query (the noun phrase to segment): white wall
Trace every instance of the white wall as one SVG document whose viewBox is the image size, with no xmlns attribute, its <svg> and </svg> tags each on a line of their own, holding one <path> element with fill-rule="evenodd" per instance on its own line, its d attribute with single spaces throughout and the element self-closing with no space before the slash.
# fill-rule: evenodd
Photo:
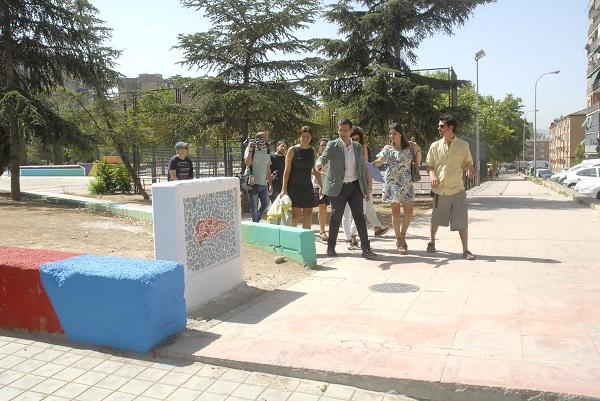
<svg viewBox="0 0 600 401">
<path fill-rule="evenodd" d="M 155 258 L 180 262 L 184 266 L 186 309 L 190 311 L 242 283 L 243 279 L 243 271 L 241 255 L 241 212 L 239 182 L 238 178 L 207 178 L 154 184 L 152 187 Z"/>
</svg>

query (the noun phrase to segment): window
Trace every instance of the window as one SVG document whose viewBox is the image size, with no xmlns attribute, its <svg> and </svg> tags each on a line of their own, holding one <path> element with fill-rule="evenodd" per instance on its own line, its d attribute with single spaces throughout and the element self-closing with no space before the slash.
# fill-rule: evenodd
<svg viewBox="0 0 600 401">
<path fill-rule="evenodd" d="M 596 177 L 597 175 L 596 173 L 597 169 L 593 168 L 587 168 L 589 169 L 584 169 L 578 172 L 577 175 L 578 176 L 591 177 Z"/>
</svg>

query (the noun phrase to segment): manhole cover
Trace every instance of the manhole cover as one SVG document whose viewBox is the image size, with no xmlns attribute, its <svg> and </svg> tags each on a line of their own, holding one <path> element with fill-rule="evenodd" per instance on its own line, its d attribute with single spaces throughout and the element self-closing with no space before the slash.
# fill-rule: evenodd
<svg viewBox="0 0 600 401">
<path fill-rule="evenodd" d="M 403 283 L 384 283 L 372 285 L 369 289 L 374 292 L 387 293 L 403 293 L 416 292 L 420 290 L 419 287 L 411 284 Z"/>
</svg>

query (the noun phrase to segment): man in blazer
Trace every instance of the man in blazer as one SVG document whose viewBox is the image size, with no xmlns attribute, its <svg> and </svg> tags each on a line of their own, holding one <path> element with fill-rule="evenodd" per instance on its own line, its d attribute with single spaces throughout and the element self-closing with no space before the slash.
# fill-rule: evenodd
<svg viewBox="0 0 600 401">
<path fill-rule="evenodd" d="M 378 259 L 377 255 L 371 251 L 363 207 L 363 198 L 368 200 L 371 195 L 367 184 L 365 166 L 362 147 L 358 142 L 352 141 L 351 136 L 352 122 L 347 119 L 343 119 L 338 122 L 338 132 L 339 138 L 328 142 L 327 146 L 316 162 L 316 170 L 321 171 L 322 167 L 329 162 L 329 167 L 323 182 L 322 193 L 330 197 L 332 212 L 329 228 L 329 235 L 327 251 L 327 256 L 337 257 L 335 250 L 339 229 L 346 204 L 350 207 L 361 242 L 362 256 L 367 259 Z"/>
</svg>

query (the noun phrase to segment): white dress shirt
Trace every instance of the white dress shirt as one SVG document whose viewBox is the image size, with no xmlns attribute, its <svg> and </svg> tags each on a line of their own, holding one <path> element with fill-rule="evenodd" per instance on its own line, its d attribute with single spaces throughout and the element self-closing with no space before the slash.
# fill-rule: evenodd
<svg viewBox="0 0 600 401">
<path fill-rule="evenodd" d="M 356 167 L 356 159 L 353 144 L 351 141 L 349 146 L 342 142 L 344 150 L 345 158 L 345 168 L 344 183 L 352 182 L 357 180 Z"/>
</svg>

